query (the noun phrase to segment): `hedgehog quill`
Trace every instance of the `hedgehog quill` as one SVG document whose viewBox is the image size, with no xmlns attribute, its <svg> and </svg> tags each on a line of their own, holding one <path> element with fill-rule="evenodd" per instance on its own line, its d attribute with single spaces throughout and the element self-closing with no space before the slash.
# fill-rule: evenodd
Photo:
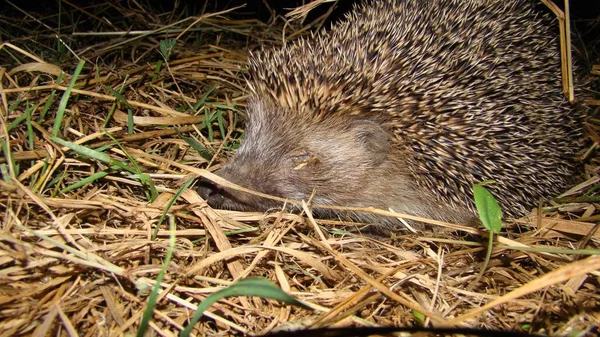
<svg viewBox="0 0 600 337">
<path fill-rule="evenodd" d="M 364 2 L 331 28 L 287 44 L 278 49 L 264 50 L 249 58 L 249 97 L 244 139 L 235 156 L 217 174 L 241 186 L 280 197 L 298 200 L 311 200 L 315 204 L 378 208 L 441 220 L 472 223 L 475 216 L 471 185 L 492 178 L 496 183 L 489 187 L 508 216 L 519 216 L 538 203 L 539 198 L 558 194 L 578 172 L 575 157 L 581 146 L 583 113 L 569 104 L 562 94 L 558 34 L 554 32 L 555 20 L 531 1 L 461 0 L 382 0 Z M 198 190 L 211 206 L 237 210 L 263 210 L 282 207 L 277 202 L 202 181 Z M 315 208 L 316 215 L 393 226 L 400 224 L 397 220 L 364 213 L 342 213 Z"/>
</svg>

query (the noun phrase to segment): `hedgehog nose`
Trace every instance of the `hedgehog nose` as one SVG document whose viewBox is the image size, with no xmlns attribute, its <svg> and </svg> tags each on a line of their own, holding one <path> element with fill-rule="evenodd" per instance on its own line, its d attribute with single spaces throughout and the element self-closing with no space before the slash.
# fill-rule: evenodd
<svg viewBox="0 0 600 337">
<path fill-rule="evenodd" d="M 197 188 L 196 189 L 199 195 L 212 207 L 217 208 L 222 205 L 224 201 L 223 188 L 217 184 L 205 178 L 200 178 L 197 184 Z"/>
</svg>

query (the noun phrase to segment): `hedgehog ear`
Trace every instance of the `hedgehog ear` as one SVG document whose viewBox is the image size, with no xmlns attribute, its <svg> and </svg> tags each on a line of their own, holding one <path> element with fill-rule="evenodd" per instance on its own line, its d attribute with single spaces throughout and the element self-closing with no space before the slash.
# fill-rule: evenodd
<svg viewBox="0 0 600 337">
<path fill-rule="evenodd" d="M 361 145 L 366 149 L 368 154 L 374 165 L 379 165 L 386 159 L 391 149 L 390 138 L 389 134 L 380 124 L 370 120 L 359 120 L 354 122 L 353 122 L 351 127 L 357 141 Z"/>
</svg>

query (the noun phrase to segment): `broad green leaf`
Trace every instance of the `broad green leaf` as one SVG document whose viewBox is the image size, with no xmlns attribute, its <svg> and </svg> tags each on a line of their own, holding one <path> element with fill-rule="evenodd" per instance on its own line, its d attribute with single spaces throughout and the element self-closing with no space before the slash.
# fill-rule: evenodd
<svg viewBox="0 0 600 337">
<path fill-rule="evenodd" d="M 494 233 L 497 233 L 501 230 L 502 224 L 501 220 L 502 216 L 499 204 L 490 192 L 483 186 L 486 182 L 473 185 L 474 199 L 479 216 L 485 228 Z"/>
</svg>

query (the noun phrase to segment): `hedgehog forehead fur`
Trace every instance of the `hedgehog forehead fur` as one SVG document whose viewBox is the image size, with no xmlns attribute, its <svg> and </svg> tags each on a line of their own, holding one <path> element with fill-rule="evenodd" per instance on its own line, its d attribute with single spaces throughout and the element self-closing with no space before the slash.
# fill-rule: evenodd
<svg viewBox="0 0 600 337">
<path fill-rule="evenodd" d="M 261 130 L 273 131 L 275 120 L 307 130 L 321 130 L 339 120 L 355 121 L 368 120 L 381 124 L 389 135 L 394 148 L 389 156 L 403 156 L 386 161 L 391 168 L 390 174 L 409 172 L 411 179 L 424 191 L 430 191 L 442 201 L 472 209 L 471 184 L 492 178 L 498 182 L 490 187 L 509 214 L 517 214 L 541 196 L 558 192 L 576 171 L 573 159 L 579 148 L 582 113 L 570 106 L 561 93 L 561 74 L 557 34 L 553 29 L 556 21 L 547 13 L 542 13 L 532 1 L 462 0 L 381 0 L 364 2 L 331 28 L 286 44 L 282 47 L 253 53 L 249 60 L 249 88 L 251 93 L 248 109 L 247 142 L 241 149 L 242 156 L 253 148 L 259 152 L 269 152 L 268 147 L 292 137 L 311 137 L 308 132 L 296 134 L 284 132 L 279 136 L 271 131 L 270 138 L 261 138 Z M 234 161 L 227 170 L 230 179 L 235 174 L 235 166 L 242 160 Z M 344 140 L 332 134 L 331 143 Z M 389 195 L 402 195 L 401 191 L 393 191 Z"/>
</svg>

